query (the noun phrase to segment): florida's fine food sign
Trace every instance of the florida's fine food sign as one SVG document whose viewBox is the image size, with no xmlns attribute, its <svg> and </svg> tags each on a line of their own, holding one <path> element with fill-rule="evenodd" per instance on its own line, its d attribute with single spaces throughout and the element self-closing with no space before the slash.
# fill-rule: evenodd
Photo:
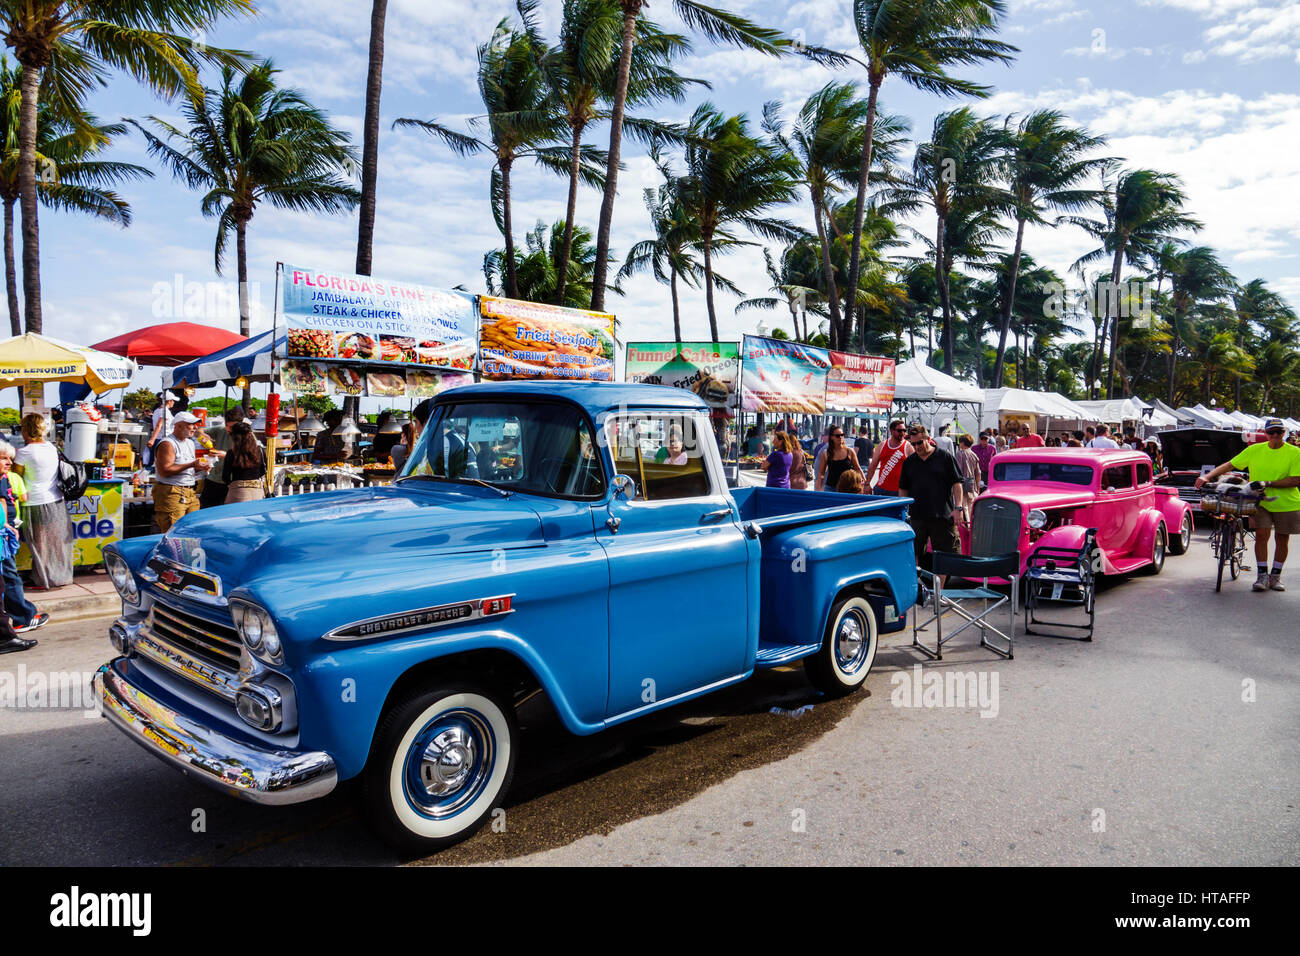
<svg viewBox="0 0 1300 956">
<path fill-rule="evenodd" d="M 482 295 L 479 299 L 481 319 L 480 361 L 483 379 L 558 379 L 612 382 L 614 375 L 614 315 Z"/>
<path fill-rule="evenodd" d="M 386 365 L 427 366 L 452 370 L 472 370 L 476 346 L 477 317 L 473 297 L 465 293 L 372 277 L 283 266 L 282 305 L 287 341 L 286 358 Z"/>
<path fill-rule="evenodd" d="M 828 373 L 826 392 L 826 405 L 829 410 L 851 412 L 870 412 L 887 411 L 892 405 L 895 387 L 895 361 L 889 358 L 830 351 L 831 367 Z"/>
<path fill-rule="evenodd" d="M 742 346 L 742 408 L 748 412 L 784 412 L 820 415 L 826 411 L 826 385 L 830 359 L 827 350 L 788 341 L 745 335 Z"/>
<path fill-rule="evenodd" d="M 661 385 L 689 389 L 714 407 L 723 408 L 734 405 L 739 383 L 740 364 L 738 343 L 694 342 L 644 342 L 627 344 L 625 378 L 630 383 Z"/>
</svg>

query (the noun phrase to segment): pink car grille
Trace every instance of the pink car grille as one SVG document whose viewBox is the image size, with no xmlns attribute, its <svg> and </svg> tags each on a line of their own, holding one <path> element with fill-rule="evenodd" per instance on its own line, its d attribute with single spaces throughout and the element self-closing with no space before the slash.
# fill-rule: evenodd
<svg viewBox="0 0 1300 956">
<path fill-rule="evenodd" d="M 992 556 L 1019 550 L 1023 519 L 1021 506 L 1015 502 L 1002 498 L 982 496 L 975 500 L 972 517 L 971 554 L 975 556 Z"/>
</svg>

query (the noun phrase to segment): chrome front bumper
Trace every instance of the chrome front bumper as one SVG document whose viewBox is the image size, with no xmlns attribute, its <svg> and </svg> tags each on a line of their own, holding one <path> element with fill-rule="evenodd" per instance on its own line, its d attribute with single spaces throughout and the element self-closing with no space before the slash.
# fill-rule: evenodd
<svg viewBox="0 0 1300 956">
<path fill-rule="evenodd" d="M 309 801 L 330 793 L 338 783 L 334 759 L 324 752 L 272 750 L 232 738 L 163 703 L 132 683 L 127 673 L 131 662 L 126 658 L 118 658 L 102 666 L 97 675 L 105 717 L 146 750 L 203 783 L 236 797 L 261 804 L 280 805 Z"/>
</svg>

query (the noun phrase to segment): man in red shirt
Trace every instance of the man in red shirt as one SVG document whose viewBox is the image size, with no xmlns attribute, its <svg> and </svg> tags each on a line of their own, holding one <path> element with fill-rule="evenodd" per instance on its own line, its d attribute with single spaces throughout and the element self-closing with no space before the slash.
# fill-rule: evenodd
<svg viewBox="0 0 1300 956">
<path fill-rule="evenodd" d="M 906 427 L 902 420 L 890 421 L 888 437 L 875 446 L 869 466 L 866 471 L 867 478 L 876 482 L 872 492 L 877 495 L 898 496 L 902 462 L 913 452 L 905 437 Z M 879 467 L 879 476 L 875 474 Z"/>
<path fill-rule="evenodd" d="M 1030 425 L 1026 422 L 1021 425 L 1021 436 L 1014 441 L 1013 448 L 1035 448 L 1044 447 L 1045 443 L 1043 438 L 1032 430 Z"/>
</svg>

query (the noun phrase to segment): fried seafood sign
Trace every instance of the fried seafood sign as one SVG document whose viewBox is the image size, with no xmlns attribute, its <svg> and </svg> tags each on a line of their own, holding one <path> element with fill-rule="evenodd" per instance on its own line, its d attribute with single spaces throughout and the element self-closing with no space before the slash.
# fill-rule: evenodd
<svg viewBox="0 0 1300 956">
<path fill-rule="evenodd" d="M 612 382 L 614 373 L 613 315 L 509 299 L 481 296 L 479 300 L 481 319 L 481 365 L 484 379 L 560 379 Z"/>
<path fill-rule="evenodd" d="M 826 412 L 826 387 L 830 358 L 826 350 L 788 341 L 745 335 L 742 347 L 742 408 L 748 412 L 785 412 L 820 415 Z"/>
<path fill-rule="evenodd" d="M 472 297 L 463 293 L 370 277 L 285 266 L 283 274 L 283 306 L 288 358 L 362 362 L 370 364 L 418 365 L 451 369 L 472 369 L 475 350 L 476 316 Z"/>
</svg>

